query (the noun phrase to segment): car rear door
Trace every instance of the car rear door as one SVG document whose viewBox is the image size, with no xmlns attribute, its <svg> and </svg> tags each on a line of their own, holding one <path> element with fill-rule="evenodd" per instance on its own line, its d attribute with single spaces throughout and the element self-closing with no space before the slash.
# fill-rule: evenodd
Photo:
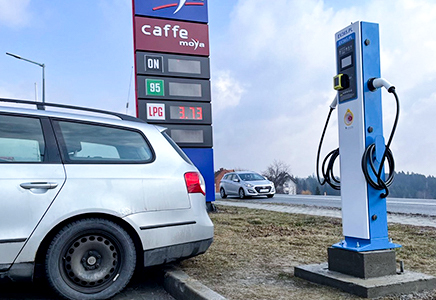
<svg viewBox="0 0 436 300">
<path fill-rule="evenodd" d="M 225 191 L 228 195 L 229 183 L 229 179 L 231 176 L 231 174 L 225 174 L 220 183 L 222 188 L 224 188 Z"/>
<path fill-rule="evenodd" d="M 60 160 L 53 134 L 48 119 L 35 117 L 9 114 L 0 114 L 0 252 L 0 271 L 8 269 L 38 224 L 64 184 L 65 178 L 65 172 Z"/>
<path fill-rule="evenodd" d="M 230 177 L 228 187 L 229 185 L 229 192 L 233 194 L 237 194 L 238 192 L 238 182 L 234 181 L 237 180 L 238 180 L 238 178 L 236 174 L 234 174 Z"/>
<path fill-rule="evenodd" d="M 63 202 L 70 206 L 70 210 L 81 208 L 87 208 L 112 212 L 116 211 L 121 215 L 150 211 L 185 209 L 190 209 L 190 202 L 183 175 L 174 170 L 178 167 L 163 159 L 159 160 L 161 164 L 160 168 L 153 149 L 144 133 L 136 129 L 105 124 L 57 119 L 53 119 L 53 124 L 60 147 L 68 180 L 59 197 L 59 204 Z M 68 204 L 69 199 L 75 199 L 75 204 Z M 157 130 L 156 135 L 162 136 Z M 168 165 L 162 165 L 163 161 Z"/>
</svg>

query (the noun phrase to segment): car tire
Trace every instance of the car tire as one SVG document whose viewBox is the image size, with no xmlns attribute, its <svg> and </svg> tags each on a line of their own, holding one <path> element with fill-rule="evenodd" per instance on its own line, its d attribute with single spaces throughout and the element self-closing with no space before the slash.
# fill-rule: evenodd
<svg viewBox="0 0 436 300">
<path fill-rule="evenodd" d="M 245 193 L 243 189 L 241 188 L 240 187 L 238 194 L 240 199 L 244 199 L 245 197 Z"/>
<path fill-rule="evenodd" d="M 221 188 L 220 191 L 220 195 L 222 199 L 223 199 L 227 198 L 227 194 L 225 192 L 224 188 Z"/>
<path fill-rule="evenodd" d="M 123 290 L 131 278 L 135 270 L 136 262 L 136 252 L 134 244 L 128 233 L 118 225 L 108 220 L 95 218 L 90 218 L 72 222 L 61 229 L 52 241 L 47 251 L 45 263 L 46 276 L 51 287 L 61 296 L 68 299 L 108 299 Z"/>
<path fill-rule="evenodd" d="M 267 195 L 267 198 L 273 198 L 274 196 L 274 194 L 270 195 Z"/>
</svg>

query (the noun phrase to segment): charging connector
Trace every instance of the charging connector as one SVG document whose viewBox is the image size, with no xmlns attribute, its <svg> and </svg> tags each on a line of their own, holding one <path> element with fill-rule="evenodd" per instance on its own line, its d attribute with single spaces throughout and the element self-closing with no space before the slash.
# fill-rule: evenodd
<svg viewBox="0 0 436 300">
<path fill-rule="evenodd" d="M 338 96 L 336 96 L 330 105 L 331 110 L 332 109 L 335 109 L 337 105 L 338 101 Z"/>
<path fill-rule="evenodd" d="M 371 78 L 370 80 L 369 78 L 367 85 L 369 90 L 372 91 L 376 91 L 378 88 L 385 87 L 388 92 L 391 93 L 395 90 L 395 86 L 394 86 L 389 82 L 383 78 Z"/>
</svg>

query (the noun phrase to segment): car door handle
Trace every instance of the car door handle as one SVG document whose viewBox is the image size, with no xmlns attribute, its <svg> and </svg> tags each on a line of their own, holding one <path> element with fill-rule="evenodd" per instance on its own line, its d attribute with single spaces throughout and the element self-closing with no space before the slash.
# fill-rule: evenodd
<svg viewBox="0 0 436 300">
<path fill-rule="evenodd" d="M 27 183 L 21 183 L 20 186 L 25 189 L 53 189 L 57 187 L 58 185 L 57 183 L 51 182 L 29 182 Z"/>
</svg>

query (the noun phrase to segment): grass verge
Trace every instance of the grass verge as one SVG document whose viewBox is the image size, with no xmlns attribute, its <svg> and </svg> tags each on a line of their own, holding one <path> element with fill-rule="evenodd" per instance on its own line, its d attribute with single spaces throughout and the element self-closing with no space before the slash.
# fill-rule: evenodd
<svg viewBox="0 0 436 300">
<path fill-rule="evenodd" d="M 294 267 L 300 265 L 327 262 L 327 247 L 343 239 L 341 220 L 336 218 L 321 217 L 273 212 L 261 210 L 223 206 L 218 206 L 218 213 L 209 214 L 215 226 L 214 242 L 208 251 L 203 255 L 181 262 L 180 267 L 188 274 L 230 300 L 255 299 L 360 299 L 359 297 L 345 293 L 335 289 L 319 285 L 294 277 Z M 389 233 L 394 242 L 402 244 L 402 248 L 396 250 L 396 259 L 404 261 L 405 269 L 436 276 L 436 228 L 393 224 L 389 224 Z M 404 296 L 394 296 L 379 298 L 384 300 L 405 299 L 436 299 L 436 290 Z"/>
</svg>

